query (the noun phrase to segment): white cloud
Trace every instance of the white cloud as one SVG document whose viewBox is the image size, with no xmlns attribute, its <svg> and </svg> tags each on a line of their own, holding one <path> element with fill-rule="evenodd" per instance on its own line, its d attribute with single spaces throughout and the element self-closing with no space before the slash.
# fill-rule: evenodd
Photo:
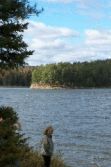
<svg viewBox="0 0 111 167">
<path fill-rule="evenodd" d="M 68 28 L 62 27 L 54 27 L 46 25 L 43 23 L 30 21 L 30 24 L 28 30 L 25 31 L 24 36 L 25 41 L 28 43 L 30 49 L 35 50 L 35 54 L 28 59 L 28 63 L 29 61 L 31 65 L 33 60 L 34 64 L 48 63 L 48 61 L 54 61 L 58 55 L 62 52 L 64 53 L 70 46 L 67 45 L 69 45 L 66 39 L 77 37 L 80 34 L 76 31 L 72 30 Z M 42 58 L 42 62 L 41 60 Z"/>
<path fill-rule="evenodd" d="M 104 30 L 100 30 L 102 31 L 97 30 L 89 29 L 91 30 L 87 30 L 85 31 L 86 37 L 86 44 L 93 45 L 100 45 L 105 47 L 105 45 L 111 45 L 111 30 L 106 30 L 108 31 Z"/>
<path fill-rule="evenodd" d="M 29 29 L 25 31 L 24 37 L 25 41 L 28 43 L 30 49 L 35 50 L 35 51 L 34 55 L 30 56 L 27 61 L 30 65 L 34 65 L 52 63 L 57 63 L 62 61 L 64 62 L 69 61 L 67 62 L 82 61 L 87 61 L 99 59 L 111 58 L 111 30 L 106 30 L 88 29 L 84 31 L 84 35 L 85 37 L 83 41 L 81 43 L 81 38 L 79 44 L 77 43 L 75 44 L 76 39 L 81 37 L 77 31 L 62 27 L 54 27 L 43 24 L 45 23 L 40 23 L 32 22 L 31 20 L 30 24 Z"/>
<path fill-rule="evenodd" d="M 85 30 L 85 37 L 84 42 L 82 46 L 81 48 L 80 46 L 80 53 L 78 52 L 79 56 L 81 53 L 81 60 L 87 61 L 88 59 L 88 61 L 92 60 L 101 59 L 111 58 L 111 30 L 104 30 L 88 29 L 90 30 Z"/>
<path fill-rule="evenodd" d="M 46 25 L 43 23 L 39 22 L 37 23 L 33 21 L 30 21 L 30 23 L 29 27 L 27 31 L 27 34 L 33 36 L 37 36 L 37 37 L 46 39 L 47 38 L 53 38 L 62 37 L 77 36 L 78 34 L 79 33 L 68 28 L 54 27 Z M 38 31 L 35 31 L 36 30 Z"/>
</svg>

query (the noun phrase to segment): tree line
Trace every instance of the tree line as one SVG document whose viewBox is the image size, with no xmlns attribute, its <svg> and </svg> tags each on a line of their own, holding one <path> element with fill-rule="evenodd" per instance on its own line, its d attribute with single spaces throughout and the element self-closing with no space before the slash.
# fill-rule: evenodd
<svg viewBox="0 0 111 167">
<path fill-rule="evenodd" d="M 42 65 L 35 67 L 28 66 L 24 67 L 20 67 L 17 69 L 9 69 L 11 70 L 0 69 L 0 86 L 24 86 L 29 87 L 33 83 L 48 84 L 52 86 L 58 86 L 76 88 L 76 87 L 80 88 L 89 87 L 111 87 L 111 60 L 99 60 L 97 61 L 79 63 L 81 62 L 70 64 L 72 63 L 64 63 L 52 64 Z"/>
<path fill-rule="evenodd" d="M 67 87 L 75 88 L 77 87 L 81 88 L 88 87 L 111 87 L 111 60 L 109 59 L 105 60 L 99 60 L 91 62 L 87 62 L 79 63 L 81 62 L 75 63 L 65 63 L 51 64 L 43 65 L 39 66 L 32 71 L 32 83 L 36 83 L 49 84 L 53 86 L 53 85 Z"/>
<path fill-rule="evenodd" d="M 22 86 L 29 87 L 31 83 L 31 81 L 32 71 L 33 67 L 28 67 L 22 68 L 24 67 L 20 67 L 17 69 L 9 69 L 11 70 L 7 69 L 9 70 L 4 69 L 0 69 L 0 86 Z"/>
</svg>

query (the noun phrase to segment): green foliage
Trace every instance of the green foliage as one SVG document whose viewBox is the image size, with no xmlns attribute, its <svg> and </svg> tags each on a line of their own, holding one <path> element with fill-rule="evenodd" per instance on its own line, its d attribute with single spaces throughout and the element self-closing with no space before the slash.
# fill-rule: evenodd
<svg viewBox="0 0 111 167">
<path fill-rule="evenodd" d="M 0 117 L 4 118 L 2 122 L 0 122 L 0 165 L 4 167 L 10 165 L 14 166 L 17 161 L 21 161 L 26 153 L 29 151 L 29 148 L 26 142 L 26 140 L 22 135 L 18 133 L 18 128 L 14 125 L 17 123 L 18 119 L 18 117 L 16 113 L 13 109 L 12 107 L 7 107 L 1 106 L 0 109 Z"/>
<path fill-rule="evenodd" d="M 35 69 L 32 73 L 32 83 L 43 83 L 48 84 L 52 86 L 55 85 L 65 87 L 70 87 L 74 88 L 78 87 L 82 88 L 83 87 L 111 87 L 111 60 L 106 60 L 102 61 L 99 61 L 78 63 L 72 63 L 74 64 L 68 63 L 50 64 L 44 66 L 40 66 Z"/>
<path fill-rule="evenodd" d="M 96 61 L 88 63 L 89 62 L 79 63 L 72 63 L 74 64 L 68 63 L 63 63 L 43 65 L 35 67 L 25 67 L 23 68 L 19 67 L 18 69 L 9 70 L 5 70 L 1 69 L 0 72 L 0 86 L 28 86 L 28 88 L 31 84 L 31 82 L 33 83 L 46 84 L 53 86 L 58 86 L 75 88 L 77 87 L 79 88 L 86 87 L 111 87 L 111 60 L 106 60 L 102 61 Z"/>
<path fill-rule="evenodd" d="M 30 15 L 34 14 L 38 15 L 42 10 L 37 10 L 36 5 L 32 6 L 31 7 L 28 1 L 29 0 L 1 0 L 0 3 L 0 68 L 5 68 L 10 67 L 12 68 L 21 66 L 25 64 L 25 60 L 28 56 L 33 54 L 33 51 L 28 50 L 28 45 L 23 41 L 23 37 L 22 33 L 27 29 L 28 25 L 29 24 L 23 21 L 28 18 Z"/>
</svg>

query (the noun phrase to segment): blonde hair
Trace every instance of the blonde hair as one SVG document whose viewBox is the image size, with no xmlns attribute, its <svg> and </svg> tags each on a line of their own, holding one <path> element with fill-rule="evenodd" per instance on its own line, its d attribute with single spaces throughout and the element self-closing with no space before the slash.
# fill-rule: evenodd
<svg viewBox="0 0 111 167">
<path fill-rule="evenodd" d="M 54 130 L 52 126 L 47 126 L 49 127 L 45 128 L 44 133 L 44 135 L 47 135 L 49 130 L 51 129 Z"/>
</svg>

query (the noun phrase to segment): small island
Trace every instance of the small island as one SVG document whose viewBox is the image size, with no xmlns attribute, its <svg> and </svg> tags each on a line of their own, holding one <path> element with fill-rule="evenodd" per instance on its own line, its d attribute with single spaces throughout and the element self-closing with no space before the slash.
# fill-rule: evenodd
<svg viewBox="0 0 111 167">
<path fill-rule="evenodd" d="M 43 65 L 35 67 L 33 71 L 32 70 L 32 75 L 31 88 L 42 89 L 55 89 L 70 88 L 74 89 L 79 88 L 110 88 L 111 86 L 111 60 L 98 60 L 98 61 L 78 63 L 67 63 L 69 62 L 64 63 L 52 64 Z"/>
</svg>

